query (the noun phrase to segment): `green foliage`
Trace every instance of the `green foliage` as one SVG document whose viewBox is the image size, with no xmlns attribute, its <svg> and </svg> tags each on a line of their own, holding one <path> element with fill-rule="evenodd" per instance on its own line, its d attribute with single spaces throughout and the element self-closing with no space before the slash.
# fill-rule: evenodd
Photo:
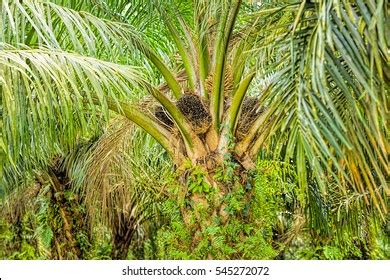
<svg viewBox="0 0 390 280">
<path fill-rule="evenodd" d="M 296 197 L 294 191 L 296 187 L 295 178 L 290 168 L 274 162 L 260 161 L 254 174 L 248 174 L 245 184 L 240 183 L 240 176 L 231 176 L 236 173 L 237 163 L 226 160 L 225 165 L 218 170 L 213 178 L 218 178 L 220 183 L 229 188 L 228 192 L 222 196 L 214 189 L 203 195 L 198 193 L 195 197 L 191 193 L 186 196 L 184 205 L 177 204 L 175 195 L 171 197 L 164 203 L 163 212 L 170 219 L 167 225 L 163 226 L 157 233 L 157 245 L 158 259 L 235 259 L 239 258 L 248 259 L 273 259 L 278 253 L 277 247 L 273 240 L 273 232 L 279 222 L 278 217 L 286 213 L 288 205 L 292 203 Z M 286 181 L 282 181 L 281 174 L 291 177 Z M 197 177 L 201 175 L 194 169 Z"/>
<path fill-rule="evenodd" d="M 237 176 L 237 163 L 226 161 L 225 165 L 216 170 L 214 178 L 219 178 L 217 182 L 229 189 L 223 196 L 214 187 L 207 193 L 186 193 L 183 199 L 179 184 L 173 184 L 169 190 L 169 198 L 163 203 L 162 212 L 167 221 L 158 231 L 155 238 L 146 240 L 144 259 L 272 259 L 276 258 L 289 259 L 320 259 L 329 260 L 352 259 L 385 259 L 389 257 L 389 240 L 382 222 L 373 218 L 377 214 L 371 213 L 361 217 L 364 221 L 356 232 L 343 227 L 330 210 L 325 221 L 329 229 L 328 233 L 319 231 L 308 223 L 301 214 L 308 206 L 305 193 L 309 190 L 299 188 L 294 166 L 276 161 L 259 160 L 256 169 L 249 174 Z M 332 201 L 325 197 L 328 208 L 333 209 Z M 192 167 L 197 176 L 201 176 L 197 169 Z M 242 177 L 247 178 L 243 184 Z M 352 223 L 346 220 L 347 225 Z M 187 173 L 188 177 L 194 176 Z"/>
<path fill-rule="evenodd" d="M 101 260 L 107 260 L 111 259 L 111 250 L 112 248 L 111 237 L 110 233 L 108 229 L 102 225 L 101 225 L 94 227 L 93 231 L 91 235 L 92 236 L 87 236 L 88 238 L 88 242 L 90 242 L 92 246 L 88 246 L 89 250 L 86 254 L 86 259 Z"/>
<path fill-rule="evenodd" d="M 7 255 L 7 245 L 11 243 L 9 242 L 12 242 L 13 236 L 13 234 L 10 228 L 10 227 L 9 223 L 8 223 L 1 218 L 0 219 L 0 259 L 6 259 Z"/>
<path fill-rule="evenodd" d="M 195 166 L 194 167 L 188 159 L 183 166 L 189 172 L 189 176 L 187 178 L 187 183 L 188 191 L 191 193 L 208 193 L 212 190 L 210 190 L 210 186 L 205 179 L 205 177 L 207 174 L 203 167 L 197 165 Z"/>
<path fill-rule="evenodd" d="M 34 235 L 33 222 L 34 216 L 30 213 L 26 213 L 22 218 L 19 224 L 11 225 L 10 230 L 8 237 L 12 237 L 6 241 L 8 241 L 5 247 L 9 249 L 7 253 L 5 250 L 6 255 L 4 256 L 8 259 L 19 260 L 30 260 L 39 259 L 40 257 L 34 245 L 35 241 Z"/>
<path fill-rule="evenodd" d="M 53 222 L 53 212 L 50 206 L 50 200 L 46 197 L 38 197 L 37 200 L 38 207 L 38 211 L 35 216 L 37 220 L 36 236 L 37 242 L 37 249 L 43 256 L 50 257 L 50 251 L 52 246 L 53 238 L 54 234 L 50 224 Z"/>
<path fill-rule="evenodd" d="M 228 153 L 224 155 L 224 161 L 222 166 L 217 168 L 216 173 L 215 171 L 214 179 L 220 182 L 229 184 L 231 182 L 238 179 L 239 174 L 238 174 L 234 172 L 237 168 L 239 166 L 236 162 L 232 160 L 232 154 Z"/>
<path fill-rule="evenodd" d="M 303 194 L 306 190 L 298 187 L 294 166 L 279 162 L 260 159 L 255 170 L 242 176 L 238 176 L 237 163 L 226 161 L 224 165 L 216 171 L 214 178 L 220 178 L 215 182 L 228 191 L 224 194 L 211 186 L 208 192 L 191 192 L 172 176 L 165 177 L 167 197 L 161 204 L 163 223 L 161 227 L 157 224 L 139 244 L 134 241 L 129 250 L 127 259 L 239 259 L 321 259 L 328 260 L 351 259 L 390 259 L 388 226 L 378 219 L 375 211 L 362 213 L 351 208 L 352 213 L 361 213 L 358 215 L 346 216 L 343 207 L 334 212 L 336 198 L 322 197 L 329 212 L 325 221 L 330 231 L 324 232 L 319 230 L 307 221 L 302 226 L 296 227 L 296 216 L 308 207 Z M 58 258 L 53 252 L 55 239 L 61 240 L 63 222 L 58 212 L 58 207 L 52 199 L 50 185 L 44 185 L 37 196 L 32 202 L 33 207 L 24 212 L 19 221 L 14 223 L 0 219 L 0 259 L 45 259 Z M 83 259 L 111 259 L 112 241 L 110 229 L 102 224 L 95 224 L 89 232 L 80 222 L 84 219 L 86 213 L 83 205 L 77 202 L 75 194 L 68 189 L 63 195 L 68 210 L 74 213 L 72 232 Z M 185 182 L 200 182 L 210 184 L 202 168 L 192 166 L 191 171 L 196 174 L 186 173 L 186 178 L 197 178 Z M 349 219 L 358 219 L 356 227 Z"/>
<path fill-rule="evenodd" d="M 323 259 L 328 260 L 351 259 L 389 259 L 389 249 L 390 239 L 386 227 L 386 223 L 383 223 L 378 217 L 376 210 L 362 212 L 352 209 L 338 209 L 338 211 L 328 211 L 328 218 L 324 221 L 329 230 L 325 232 L 308 223 L 284 250 L 282 254 L 282 258 L 291 259 Z M 336 206 L 331 204 L 331 201 L 327 201 L 329 210 Z M 351 213 L 347 218 L 345 215 L 344 210 Z"/>
</svg>

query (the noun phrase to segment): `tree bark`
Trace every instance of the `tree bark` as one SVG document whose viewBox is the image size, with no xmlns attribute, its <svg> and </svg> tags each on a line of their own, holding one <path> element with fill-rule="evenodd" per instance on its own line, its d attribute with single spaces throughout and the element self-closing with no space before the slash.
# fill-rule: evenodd
<svg viewBox="0 0 390 280">
<path fill-rule="evenodd" d="M 57 235 L 54 238 L 55 247 L 54 252 L 58 259 L 81 259 L 81 251 L 74 237 L 73 230 L 72 231 L 73 225 L 72 218 L 73 214 L 68 211 L 66 204 L 64 200 L 63 194 L 69 181 L 66 176 L 66 175 L 53 168 L 49 167 L 47 173 L 46 178 L 38 178 L 38 180 L 43 181 L 49 180 L 51 182 L 52 192 L 52 197 L 54 204 L 58 205 L 59 212 L 63 225 L 62 229 L 54 229 L 62 232 L 64 236 L 59 238 L 59 240 Z M 68 252 L 68 256 L 64 256 L 64 252 Z M 61 243 L 63 243 L 64 248 L 61 248 Z"/>
</svg>

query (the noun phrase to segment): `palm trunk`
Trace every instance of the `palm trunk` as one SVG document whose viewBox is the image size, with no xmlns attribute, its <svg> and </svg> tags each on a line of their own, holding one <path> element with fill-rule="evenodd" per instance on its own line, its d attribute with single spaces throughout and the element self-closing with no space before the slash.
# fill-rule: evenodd
<svg viewBox="0 0 390 280">
<path fill-rule="evenodd" d="M 52 196 L 53 204 L 58 206 L 58 211 L 62 221 L 62 227 L 58 229 L 58 225 L 53 225 L 53 229 L 55 233 L 53 241 L 52 256 L 55 259 L 81 259 L 81 251 L 76 240 L 75 239 L 73 231 L 73 218 L 75 214 L 71 212 L 68 208 L 64 199 L 63 194 L 67 187 L 69 181 L 64 172 L 61 172 L 55 168 L 49 167 L 48 171 L 44 179 L 39 176 L 38 180 L 43 184 L 48 181 L 52 182 L 51 183 L 52 189 Z"/>
<path fill-rule="evenodd" d="M 190 237 L 188 249 L 188 253 L 199 251 L 202 246 L 214 249 L 208 250 L 207 254 L 193 256 L 190 258 L 203 259 L 240 258 L 243 252 L 239 252 L 222 255 L 218 248 L 220 240 L 224 240 L 224 247 L 236 248 L 235 239 L 224 232 L 228 228 L 233 227 L 234 222 L 241 225 L 249 225 L 253 222 L 250 217 L 246 217 L 243 213 L 245 209 L 231 211 L 234 198 L 239 204 L 251 203 L 252 195 L 251 191 L 245 191 L 245 186 L 251 183 L 251 179 L 246 168 L 236 160 L 232 159 L 228 164 L 232 164 L 231 177 L 228 175 L 221 175 L 222 170 L 229 168 L 222 163 L 222 156 L 212 155 L 213 160 L 210 164 L 211 159 L 207 162 L 203 162 L 189 170 L 184 171 L 182 181 L 185 185 L 181 187 L 183 188 L 187 194 L 184 200 L 188 202 L 180 204 L 180 212 L 184 226 L 187 230 Z M 190 174 L 199 169 L 203 170 L 203 181 L 201 182 Z M 238 240 L 245 241 L 251 235 L 240 229 L 238 231 Z M 209 186 L 202 189 L 198 189 L 193 185 L 196 180 L 200 185 Z"/>
</svg>

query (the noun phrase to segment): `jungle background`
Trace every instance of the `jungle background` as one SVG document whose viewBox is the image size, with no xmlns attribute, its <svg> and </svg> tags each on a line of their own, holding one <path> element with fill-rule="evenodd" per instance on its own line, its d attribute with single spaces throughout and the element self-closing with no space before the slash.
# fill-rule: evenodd
<svg viewBox="0 0 390 280">
<path fill-rule="evenodd" d="M 52 0 L 2 0 L 0 28 L 0 259 L 327 259 L 390 259 L 390 238 L 388 142 L 389 42 L 389 3 L 381 0 L 253 1 L 227 0 L 149 0 Z"/>
</svg>

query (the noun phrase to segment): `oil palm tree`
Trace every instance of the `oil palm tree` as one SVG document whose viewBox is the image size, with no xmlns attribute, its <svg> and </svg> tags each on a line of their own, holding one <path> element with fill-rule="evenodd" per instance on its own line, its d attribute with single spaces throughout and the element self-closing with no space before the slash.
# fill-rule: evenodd
<svg viewBox="0 0 390 280">
<path fill-rule="evenodd" d="M 96 127 L 108 120 L 113 112 L 127 118 L 149 134 L 164 148 L 187 184 L 197 182 L 184 190 L 191 204 L 213 208 L 206 224 L 217 218 L 227 223 L 229 215 L 224 212 L 224 198 L 232 190 L 217 177 L 230 165 L 244 185 L 251 170 L 255 169 L 259 154 L 265 154 L 294 165 L 297 171 L 299 186 L 303 193 L 315 192 L 324 195 L 334 189 L 347 200 L 356 193 L 365 209 L 375 209 L 384 220 L 387 210 L 388 148 L 386 122 L 389 67 L 387 27 L 387 1 L 281 1 L 277 3 L 239 0 L 213 1 L 74 1 L 3 0 L 0 40 L 1 116 L 1 160 L 4 185 L 35 166 L 46 162 L 55 153 L 72 148 L 79 138 L 91 136 Z M 219 197 L 211 204 L 207 197 L 210 188 L 217 191 Z M 201 179 L 193 177 L 190 173 L 199 168 Z M 310 206 L 316 200 L 306 199 L 302 203 Z"/>
</svg>

